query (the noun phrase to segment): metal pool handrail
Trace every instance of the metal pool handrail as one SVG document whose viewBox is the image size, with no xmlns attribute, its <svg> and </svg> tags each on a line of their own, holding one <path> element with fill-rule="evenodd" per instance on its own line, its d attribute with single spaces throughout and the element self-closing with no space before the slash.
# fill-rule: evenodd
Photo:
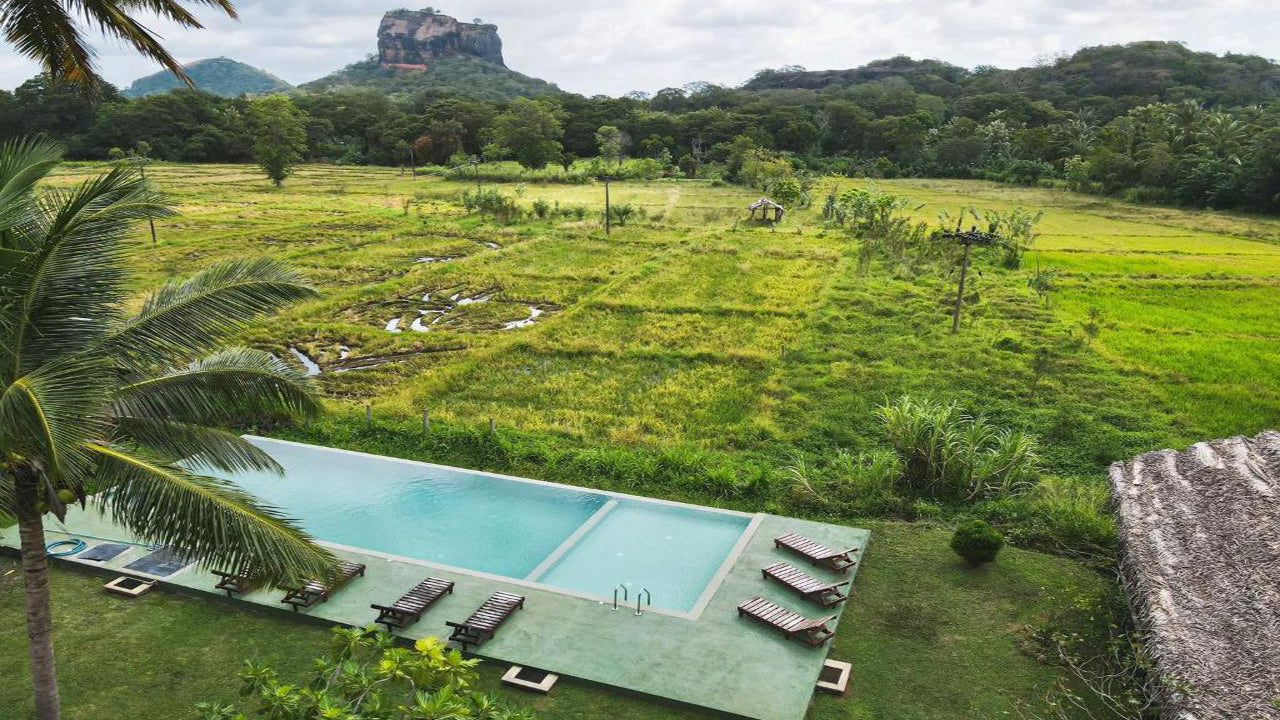
<svg viewBox="0 0 1280 720">
<path fill-rule="evenodd" d="M 623 600 L 625 603 L 628 599 L 628 590 L 625 584 L 621 584 L 616 585 L 613 591 L 613 610 L 615 611 L 619 609 L 618 598 L 618 590 L 621 589 L 623 593 Z"/>
<path fill-rule="evenodd" d="M 652 606 L 652 596 L 650 591 L 646 588 L 643 588 L 637 595 L 636 615 L 640 617 L 643 613 L 641 607 L 642 597 L 645 597 L 645 604 Z"/>
</svg>

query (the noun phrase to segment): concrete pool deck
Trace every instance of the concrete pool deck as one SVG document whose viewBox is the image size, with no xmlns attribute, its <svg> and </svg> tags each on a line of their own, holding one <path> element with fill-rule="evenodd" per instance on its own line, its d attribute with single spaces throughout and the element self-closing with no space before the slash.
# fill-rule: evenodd
<svg viewBox="0 0 1280 720">
<path fill-rule="evenodd" d="M 374 621 L 371 603 L 388 604 L 428 575 L 455 581 L 455 592 L 442 598 L 416 624 L 397 634 L 412 639 L 433 635 L 447 637 L 446 620 L 462 621 L 494 591 L 501 590 L 526 596 L 526 606 L 505 623 L 494 638 L 474 653 L 493 662 L 518 664 L 678 702 L 760 720 L 801 720 L 805 715 L 829 646 L 810 648 L 736 615 L 736 605 L 757 594 L 813 618 L 842 612 L 843 606 L 829 611 L 807 603 L 778 584 L 762 579 L 760 569 L 783 559 L 820 577 L 853 580 L 857 567 L 845 577 L 816 568 L 773 546 L 774 536 L 797 531 L 832 547 L 859 547 L 859 560 L 871 536 L 866 530 L 769 515 L 757 515 L 753 531 L 697 618 L 650 611 L 636 617 L 635 608 L 614 610 L 610 604 L 520 582 L 352 548 L 329 545 L 339 557 L 367 564 L 367 573 L 336 593 L 331 600 L 298 614 L 336 623 L 361 626 Z M 133 537 L 91 509 L 70 509 L 65 529 L 50 521 L 48 541 L 81 537 L 92 547 L 105 539 L 129 541 Z M 190 565 L 160 582 L 191 591 L 214 593 L 215 575 Z M 151 575 L 122 568 L 151 551 L 142 547 L 134 547 L 106 563 L 64 558 L 71 563 L 145 578 Z M 271 590 L 240 596 L 236 599 L 293 614 L 280 601 L 283 591 Z M 15 548 L 18 542 L 16 527 L 0 536 L 0 547 Z"/>
</svg>

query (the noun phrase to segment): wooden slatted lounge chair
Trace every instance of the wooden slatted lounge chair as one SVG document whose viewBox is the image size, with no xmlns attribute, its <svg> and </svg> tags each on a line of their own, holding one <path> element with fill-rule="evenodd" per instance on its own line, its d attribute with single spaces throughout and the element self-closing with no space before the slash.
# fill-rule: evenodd
<svg viewBox="0 0 1280 720">
<path fill-rule="evenodd" d="M 302 608 L 308 608 L 328 600 L 333 593 L 340 589 L 356 577 L 364 575 L 366 566 L 363 564 L 345 561 L 340 564 L 337 576 L 329 583 L 317 580 L 309 580 L 300 588 L 289 590 L 281 602 L 290 605 L 295 612 Z"/>
<path fill-rule="evenodd" d="M 831 608 L 848 599 L 847 595 L 840 590 L 841 587 L 849 585 L 849 581 L 834 583 L 827 583 L 786 562 L 780 562 L 763 569 L 762 574 L 765 579 L 772 579 L 806 599 L 825 608 Z"/>
<path fill-rule="evenodd" d="M 257 583 L 249 579 L 249 576 L 233 573 L 229 573 L 215 570 L 211 572 L 222 579 L 215 585 L 215 589 L 225 591 L 229 598 L 236 594 L 242 594 L 250 592 L 257 588 Z"/>
<path fill-rule="evenodd" d="M 499 627 L 515 610 L 523 608 L 525 600 L 523 596 L 499 591 L 494 593 L 463 623 L 447 622 L 446 624 L 454 629 L 449 640 L 458 642 L 462 646 L 463 652 L 467 651 L 468 645 L 479 645 L 493 637 Z"/>
<path fill-rule="evenodd" d="M 788 533 L 775 539 L 775 546 L 788 550 L 804 558 L 815 565 L 826 567 L 843 573 L 858 562 L 850 557 L 851 553 L 857 552 L 860 548 L 856 547 L 841 551 L 833 550 L 806 537 L 795 533 Z"/>
<path fill-rule="evenodd" d="M 395 628 L 404 628 L 418 621 L 420 617 L 430 606 L 444 595 L 453 592 L 454 582 L 432 577 L 428 577 L 389 606 L 374 604 L 370 606 L 380 612 L 375 622 L 386 626 L 389 633 Z"/>
<path fill-rule="evenodd" d="M 834 620 L 837 616 L 830 616 L 814 620 L 810 620 L 799 614 L 757 596 L 738 605 L 739 617 L 748 617 L 782 633 L 788 639 L 794 639 L 813 647 L 820 646 L 834 635 L 834 631 L 826 627 L 826 623 Z"/>
</svg>

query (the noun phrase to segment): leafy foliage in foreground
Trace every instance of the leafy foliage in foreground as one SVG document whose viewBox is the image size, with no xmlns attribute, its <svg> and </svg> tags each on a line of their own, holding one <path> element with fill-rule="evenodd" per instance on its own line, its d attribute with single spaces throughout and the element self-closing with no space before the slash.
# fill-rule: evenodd
<svg viewBox="0 0 1280 720">
<path fill-rule="evenodd" d="M 447 649 L 438 637 L 419 639 L 412 648 L 396 647 L 393 636 L 366 628 L 337 628 L 332 629 L 332 648 L 326 656 L 316 659 L 310 679 L 303 685 L 282 682 L 275 669 L 249 661 L 239 675 L 249 713 L 238 712 L 234 706 L 203 702 L 197 706 L 200 720 L 246 720 L 251 717 L 272 720 L 437 720 L 472 718 L 476 720 L 533 720 L 527 712 L 510 710 L 495 697 L 476 691 L 478 660 L 464 658 L 459 651 Z"/>
</svg>

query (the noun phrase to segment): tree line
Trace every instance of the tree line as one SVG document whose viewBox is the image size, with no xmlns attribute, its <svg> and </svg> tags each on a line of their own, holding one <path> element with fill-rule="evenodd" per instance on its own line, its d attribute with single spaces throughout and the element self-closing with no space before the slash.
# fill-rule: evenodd
<svg viewBox="0 0 1280 720">
<path fill-rule="evenodd" d="M 740 89 L 700 83 L 618 98 L 557 93 L 530 99 L 483 101 L 435 90 L 409 96 L 355 88 L 290 95 L 305 131 L 304 159 L 319 162 L 405 166 L 510 159 L 534 169 L 601 157 L 600 128 L 616 129 L 618 154 L 651 161 L 663 174 L 757 184 L 760 166 L 774 166 L 760 185 L 797 175 L 966 177 L 1024 184 L 1051 184 L 1138 201 L 1270 211 L 1280 208 L 1280 69 L 1259 58 L 1194 53 L 1170 42 L 1090 49 L 1028 71 L 965 70 L 944 63 L 897 58 L 843 74 L 809 73 L 793 68 L 763 71 Z M 255 135 L 249 98 L 228 99 L 189 89 L 127 101 L 107 85 L 91 96 L 40 77 L 0 96 L 0 132 L 5 136 L 44 134 L 67 144 L 71 158 L 95 159 L 146 141 L 157 159 L 191 162 L 247 162 L 254 158 Z"/>
</svg>

